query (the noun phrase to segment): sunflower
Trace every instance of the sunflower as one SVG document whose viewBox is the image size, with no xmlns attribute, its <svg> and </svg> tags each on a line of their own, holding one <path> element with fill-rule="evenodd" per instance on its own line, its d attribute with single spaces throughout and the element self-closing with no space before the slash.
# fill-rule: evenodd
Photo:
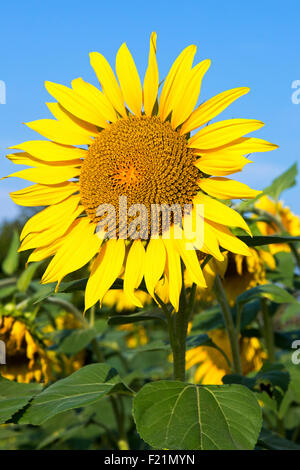
<svg viewBox="0 0 300 470">
<path fill-rule="evenodd" d="M 11 316 L 0 316 L 0 339 L 3 340 L 6 346 L 6 365 L 1 365 L 0 371 L 2 376 L 8 379 L 26 383 L 33 381 L 39 382 L 43 380 L 46 383 L 53 379 L 51 367 L 52 363 L 51 359 L 40 343 L 33 335 L 27 325 L 21 319 L 17 319 Z"/>
<path fill-rule="evenodd" d="M 267 196 L 265 195 L 261 197 L 255 203 L 255 207 L 270 214 L 278 219 L 283 228 L 289 235 L 294 236 L 300 236 L 300 221 L 299 217 L 292 212 L 289 207 L 284 206 L 280 200 L 276 202 Z M 280 228 L 274 223 L 270 223 L 263 221 L 258 221 L 257 225 L 260 231 L 264 235 L 275 235 L 281 232 Z M 273 244 L 269 246 L 269 248 L 271 253 L 274 254 L 284 251 L 285 252 L 290 252 L 290 248 L 288 244 Z"/>
<path fill-rule="evenodd" d="M 229 252 L 224 252 L 224 261 L 218 261 L 212 258 L 208 262 L 203 269 L 203 273 L 206 281 L 207 287 L 206 289 L 199 287 L 196 290 L 196 299 L 203 304 L 211 303 L 215 299 L 213 289 L 216 275 L 219 273 L 230 304 L 234 305 L 237 297 L 243 292 L 256 286 L 267 283 L 266 272 L 266 265 L 271 269 L 275 269 L 276 265 L 273 255 L 268 251 L 249 248 L 249 254 L 246 256 Z M 191 286 L 192 282 L 187 273 L 185 273 L 185 282 L 187 286 Z"/>
<path fill-rule="evenodd" d="M 245 291 L 259 285 L 267 284 L 266 271 L 266 264 L 273 270 L 275 266 L 275 262 L 273 257 L 268 252 L 261 250 L 259 251 L 250 247 L 250 256 L 236 255 L 228 252 L 226 263 L 226 269 L 223 276 L 222 282 L 226 292 L 228 300 L 231 305 L 234 305 L 237 297 Z"/>
<path fill-rule="evenodd" d="M 103 305 L 113 309 L 117 312 L 132 311 L 136 309 L 136 305 L 132 301 L 131 299 L 127 297 L 126 293 L 121 289 L 110 289 L 105 295 L 103 299 Z M 151 303 L 151 297 L 145 292 L 138 289 L 135 293 L 136 297 L 140 300 L 143 305 Z"/>
<path fill-rule="evenodd" d="M 203 346 L 199 346 L 186 352 L 186 358 L 187 370 L 196 365 L 198 366 L 195 373 L 194 379 L 196 383 L 216 385 L 222 384 L 222 378 L 227 374 L 231 373 L 228 363 L 223 354 L 218 350 L 212 347 Z M 251 372 L 260 370 L 266 357 L 265 351 L 263 351 L 257 338 L 251 338 L 241 337 L 239 341 L 241 362 L 243 374 L 246 375 Z M 227 334 L 224 330 L 219 329 L 208 332 L 209 336 L 214 342 L 225 354 L 231 361 L 231 349 Z"/>
<path fill-rule="evenodd" d="M 35 184 L 10 194 L 15 203 L 26 206 L 48 206 L 27 222 L 21 234 L 21 250 L 34 249 L 27 262 L 38 261 L 53 256 L 42 278 L 43 283 L 57 282 L 57 286 L 66 275 L 93 261 L 85 292 L 85 311 L 102 299 L 120 273 L 124 273 L 124 290 L 135 305 L 142 308 L 142 303 L 135 293 L 143 279 L 150 295 L 154 298 L 159 279 L 168 286 L 170 301 L 177 312 L 182 284 L 181 259 L 196 285 L 205 287 L 206 283 L 197 259 L 196 248 L 220 260 L 224 259 L 219 246 L 242 255 L 249 255 L 249 248 L 231 233 L 231 227 L 239 227 L 250 233 L 248 226 L 240 215 L 218 199 L 254 198 L 258 193 L 246 185 L 226 177 L 241 170 L 250 161 L 243 155 L 271 150 L 277 147 L 263 140 L 243 136 L 262 127 L 263 122 L 252 119 L 232 119 L 208 123 L 238 98 L 248 93 L 249 88 L 241 87 L 225 91 L 196 107 L 203 78 L 211 63 L 207 59 L 193 66 L 197 46 L 191 45 L 185 48 L 176 59 L 165 79 L 159 96 L 159 76 L 156 55 L 156 34 L 152 33 L 150 41 L 149 61 L 142 87 L 134 61 L 125 43 L 120 48 L 116 57 L 116 76 L 106 59 L 98 51 L 90 54 L 91 64 L 101 84 L 101 90 L 79 78 L 72 81 L 72 88 L 46 81 L 46 89 L 58 101 L 49 103 L 48 107 L 55 119 L 43 119 L 27 123 L 27 126 L 48 139 L 25 142 L 11 147 L 22 151 L 7 156 L 12 162 L 33 167 L 10 175 L 28 180 Z M 175 224 L 173 219 L 169 236 L 164 237 L 165 225 L 160 222 L 155 227 L 155 236 L 148 231 L 155 219 L 152 214 L 153 205 L 177 206 L 183 211 L 187 205 L 191 212 L 183 217 L 182 226 L 198 214 L 196 206 L 204 206 L 204 215 L 198 216 L 204 226 L 204 242 L 200 244 L 192 239 L 194 249 L 186 249 L 186 239 L 173 236 Z M 124 223 L 122 199 L 131 208 L 138 204 L 145 208 L 140 220 L 147 221 L 146 230 L 131 232 L 137 221 L 131 214 Z M 116 237 L 107 237 L 111 225 L 96 231 L 106 214 L 97 210 L 106 205 L 113 207 L 116 217 Z"/>
</svg>

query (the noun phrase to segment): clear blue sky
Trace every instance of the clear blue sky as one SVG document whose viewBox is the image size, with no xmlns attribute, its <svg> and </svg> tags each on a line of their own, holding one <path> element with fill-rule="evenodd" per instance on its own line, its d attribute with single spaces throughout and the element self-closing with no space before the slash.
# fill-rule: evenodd
<svg viewBox="0 0 300 470">
<path fill-rule="evenodd" d="M 32 1 L 1 2 L 0 57 L 0 80 L 5 81 L 7 89 L 7 105 L 0 104 L 0 172 L 2 176 L 17 170 L 5 157 L 8 146 L 40 137 L 21 123 L 50 116 L 44 103 L 51 100 L 44 87 L 44 81 L 48 80 L 69 85 L 73 78 L 81 77 L 97 85 L 97 81 L 89 62 L 88 52 L 96 50 L 103 53 L 113 65 L 118 47 L 125 41 L 133 54 L 142 78 L 147 64 L 150 32 L 154 30 L 158 33 L 158 59 L 161 79 L 165 76 L 173 60 L 184 47 L 192 43 L 198 46 L 196 59 L 212 58 L 212 65 L 204 80 L 200 101 L 204 100 L 224 90 L 238 86 L 250 86 L 251 92 L 239 100 L 222 114 L 222 119 L 236 117 L 261 119 L 267 125 L 255 135 L 279 144 L 280 149 L 272 152 L 258 154 L 254 157 L 255 163 L 247 166 L 244 172 L 236 175 L 239 180 L 261 189 L 294 162 L 299 161 L 300 149 L 300 106 L 292 103 L 292 82 L 300 79 L 300 56 L 299 29 L 300 1 L 256 0 L 247 2 L 228 0 L 203 1 L 153 0 L 149 2 L 135 1 L 68 0 Z M 27 186 L 23 181 L 14 178 L 0 182 L 0 220 L 17 215 L 19 208 L 9 199 L 8 192 Z M 284 201 L 300 214 L 299 188 L 294 188 L 284 193 Z"/>
</svg>

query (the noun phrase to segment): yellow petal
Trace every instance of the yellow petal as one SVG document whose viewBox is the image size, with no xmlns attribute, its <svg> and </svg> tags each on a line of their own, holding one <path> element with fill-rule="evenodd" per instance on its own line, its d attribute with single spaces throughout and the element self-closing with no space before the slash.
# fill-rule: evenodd
<svg viewBox="0 0 300 470">
<path fill-rule="evenodd" d="M 232 174 L 241 171 L 247 163 L 253 163 L 250 160 L 242 156 L 230 156 L 230 159 L 227 155 L 223 155 L 221 151 L 204 154 L 200 159 L 195 162 L 195 166 L 201 171 L 206 174 L 211 175 L 223 176 Z"/>
<path fill-rule="evenodd" d="M 85 81 L 81 78 L 72 80 L 72 87 L 74 91 L 75 91 L 95 106 L 97 107 L 99 113 L 107 120 L 111 122 L 115 122 L 118 118 L 116 113 L 112 105 L 106 96 L 97 88 L 91 84 Z"/>
<path fill-rule="evenodd" d="M 219 261 L 223 261 L 225 256 L 221 253 L 217 236 L 216 235 L 209 224 L 208 225 L 207 220 L 205 220 L 204 223 L 204 237 L 203 246 L 199 248 L 199 249 L 205 253 L 209 254 Z"/>
<path fill-rule="evenodd" d="M 222 224 L 226 226 L 238 227 L 243 229 L 251 235 L 251 231 L 245 221 L 239 213 L 222 203 L 200 192 L 194 199 L 194 204 L 204 204 L 204 218 Z"/>
<path fill-rule="evenodd" d="M 233 102 L 237 99 L 250 91 L 250 89 L 246 87 L 240 87 L 242 88 L 237 88 L 226 91 L 219 94 L 202 104 L 194 111 L 182 126 L 180 131 L 181 135 L 190 132 L 195 129 L 200 127 L 208 122 L 221 113 L 225 109 Z"/>
<path fill-rule="evenodd" d="M 150 295 L 155 299 L 154 290 L 157 283 L 161 277 L 164 271 L 166 259 L 166 251 L 162 240 L 160 239 L 150 239 L 146 251 L 144 271 L 144 276 L 147 289 Z"/>
<path fill-rule="evenodd" d="M 134 294 L 134 290 L 138 288 L 140 284 L 143 277 L 144 264 L 145 256 L 145 250 L 141 241 L 142 240 L 134 240 L 127 257 L 125 272 L 124 277 L 124 291 L 128 297 L 133 303 L 135 305 L 142 308 L 143 305 L 138 297 Z"/>
<path fill-rule="evenodd" d="M 84 132 L 80 132 L 80 130 L 75 130 L 72 126 L 65 122 L 58 121 L 49 119 L 42 119 L 26 123 L 27 126 L 45 137 L 56 142 L 61 144 L 72 145 L 82 145 L 89 144 L 93 143 L 93 139 L 88 135 Z"/>
<path fill-rule="evenodd" d="M 156 42 L 157 36 L 155 32 L 151 33 L 150 46 L 148 67 L 145 76 L 143 87 L 143 102 L 145 114 L 148 116 L 151 116 L 157 97 L 158 90 L 159 84 L 159 74 L 157 62 L 156 57 Z"/>
<path fill-rule="evenodd" d="M 196 45 L 190 45 L 182 51 L 173 64 L 166 78 L 161 94 L 159 102 L 159 115 L 163 121 L 167 118 L 171 111 L 172 107 L 172 99 L 176 94 L 182 85 L 183 78 L 189 73 L 192 66 L 193 59 L 196 52 Z"/>
<path fill-rule="evenodd" d="M 54 241 L 51 244 L 37 248 L 31 253 L 27 260 L 27 263 L 41 261 L 55 254 L 62 244 L 64 239 L 64 237 L 60 237 L 60 238 Z"/>
<path fill-rule="evenodd" d="M 141 115 L 142 103 L 142 88 L 139 76 L 133 59 L 125 43 L 123 43 L 119 50 L 117 54 L 116 61 L 116 71 L 120 84 L 124 99 L 131 111 L 136 115 Z"/>
<path fill-rule="evenodd" d="M 107 97 L 113 106 L 122 117 L 126 117 L 127 115 L 124 103 L 124 99 L 120 88 L 113 71 L 110 66 L 105 57 L 97 52 L 91 52 L 90 55 L 90 61 L 93 68 L 102 87 L 104 93 Z"/>
<path fill-rule="evenodd" d="M 119 275 L 123 264 L 125 253 L 125 245 L 123 239 L 110 239 L 102 246 L 99 254 L 94 262 L 86 288 L 85 295 L 85 311 L 93 305 L 100 299 L 100 304 L 104 296 Z"/>
<path fill-rule="evenodd" d="M 204 178 L 200 179 L 199 186 L 203 191 L 214 197 L 221 199 L 232 199 L 255 198 L 261 191 L 254 190 L 245 184 L 240 182 L 235 181 L 227 178 L 219 177 L 213 177 L 211 178 Z"/>
<path fill-rule="evenodd" d="M 100 249 L 102 241 L 95 233 L 96 224 L 90 223 L 89 218 L 79 218 L 73 222 L 67 234 L 64 238 L 63 244 L 58 250 L 56 254 L 48 266 L 42 278 L 42 283 L 46 283 L 58 281 L 58 285 L 66 275 L 79 269 L 88 263 Z"/>
<path fill-rule="evenodd" d="M 170 301 L 176 311 L 180 310 L 179 309 L 179 304 L 180 296 L 182 285 L 182 278 L 181 263 L 180 256 L 174 245 L 174 241 L 172 240 L 164 239 L 163 242 L 165 246 L 167 254 L 167 277 L 169 285 L 169 295 Z"/>
<path fill-rule="evenodd" d="M 20 240 L 22 240 L 31 232 L 40 232 L 44 230 L 48 229 L 55 225 L 56 222 L 63 219 L 66 214 L 73 213 L 76 209 L 80 201 L 80 195 L 74 195 L 57 204 L 52 205 L 41 211 L 36 214 L 29 219 L 24 226 L 20 236 Z"/>
<path fill-rule="evenodd" d="M 82 160 L 79 159 L 75 160 L 59 161 L 47 162 L 43 160 L 38 159 L 25 152 L 20 152 L 6 155 L 9 160 L 15 164 L 25 165 L 30 166 L 46 168 L 53 167 L 76 167 L 82 165 Z"/>
<path fill-rule="evenodd" d="M 51 185 L 51 186 L 36 184 L 20 190 L 10 193 L 10 196 L 15 203 L 19 205 L 28 206 L 44 206 L 48 205 L 55 204 L 62 201 L 72 194 L 79 190 L 78 184 L 72 182 L 69 182 L 56 185 Z"/>
<path fill-rule="evenodd" d="M 44 246 L 51 244 L 56 240 L 65 234 L 67 234 L 70 226 L 73 222 L 84 210 L 83 206 L 80 206 L 74 211 L 66 214 L 62 217 L 56 220 L 55 223 L 44 230 L 39 232 L 32 232 L 27 235 L 23 241 L 18 251 L 24 251 L 26 250 Z"/>
<path fill-rule="evenodd" d="M 80 174 L 80 169 L 71 167 L 62 168 L 52 167 L 43 167 L 41 168 L 35 168 L 27 169 L 17 172 L 11 174 L 4 178 L 12 177 L 16 177 L 31 181 L 32 182 L 40 184 L 45 184 L 49 185 L 62 183 Z"/>
<path fill-rule="evenodd" d="M 202 287 L 206 287 L 206 283 L 203 275 L 197 255 L 195 250 L 191 250 L 186 248 L 186 240 L 182 239 L 174 239 L 174 243 L 185 265 L 191 279 L 193 283 L 197 284 L 197 285 Z"/>
<path fill-rule="evenodd" d="M 63 85 L 58 84 L 51 82 L 46 81 L 45 86 L 48 92 L 67 110 L 75 116 L 81 119 L 96 125 L 102 128 L 108 127 L 108 123 L 106 117 L 100 112 L 100 108 L 95 96 L 93 101 L 88 100 L 89 96 L 82 95 L 71 89 Z"/>
<path fill-rule="evenodd" d="M 231 252 L 247 256 L 251 255 L 251 252 L 247 245 L 238 238 L 231 233 L 229 229 L 225 226 L 221 224 L 216 223 L 211 220 L 207 222 L 212 228 L 215 232 L 221 246 Z"/>
<path fill-rule="evenodd" d="M 232 120 L 221 121 L 207 126 L 202 129 L 190 139 L 188 145 L 190 148 L 205 149 L 216 148 L 228 144 L 244 135 L 261 128 L 264 124 L 260 121 L 247 119 L 230 119 Z"/>
<path fill-rule="evenodd" d="M 64 124 L 67 124 L 69 128 L 72 128 L 75 132 L 79 132 L 89 137 L 89 136 L 98 137 L 99 133 L 98 127 L 94 125 L 79 118 L 72 114 L 58 103 L 54 102 L 46 103 L 47 107 L 56 119 Z"/>
<path fill-rule="evenodd" d="M 10 147 L 12 149 L 24 150 L 34 157 L 47 162 L 56 161 L 67 161 L 76 159 L 85 158 L 87 154 L 86 150 L 79 148 L 70 146 L 62 145 L 53 142 L 34 140 L 36 141 L 29 141 Z"/>
<path fill-rule="evenodd" d="M 243 155 L 248 155 L 252 153 L 270 151 L 279 147 L 274 144 L 268 142 L 262 139 L 245 137 L 242 137 L 230 143 L 215 149 L 209 149 L 195 150 L 195 154 L 203 156 L 209 156 L 212 154 L 217 154 L 224 157 L 233 158 Z"/>
<path fill-rule="evenodd" d="M 191 70 L 190 77 L 182 94 L 178 94 L 177 97 L 174 97 L 172 109 L 172 114 L 171 123 L 174 129 L 181 124 L 190 116 L 198 100 L 201 88 L 202 80 L 205 74 L 210 66 L 211 62 L 210 60 L 204 60 Z"/>
</svg>

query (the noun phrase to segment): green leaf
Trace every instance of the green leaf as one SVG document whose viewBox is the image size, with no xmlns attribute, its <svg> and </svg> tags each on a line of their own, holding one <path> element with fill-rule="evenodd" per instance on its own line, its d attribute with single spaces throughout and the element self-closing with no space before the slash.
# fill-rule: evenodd
<svg viewBox="0 0 300 470">
<path fill-rule="evenodd" d="M 243 305 L 251 300 L 258 298 L 265 298 L 279 304 L 284 303 L 295 303 L 298 301 L 284 289 L 274 284 L 266 284 L 264 285 L 260 285 L 246 291 L 237 297 L 236 304 Z"/>
<path fill-rule="evenodd" d="M 224 384 L 239 384 L 248 387 L 250 390 L 258 392 L 266 392 L 270 398 L 274 398 L 279 406 L 288 388 L 290 380 L 290 374 L 285 368 L 283 364 L 277 363 L 268 363 L 266 362 L 258 373 L 251 377 L 247 377 L 237 374 L 229 374 L 224 376 L 222 380 Z"/>
<path fill-rule="evenodd" d="M 300 237 L 278 236 L 280 235 L 270 236 L 253 236 L 253 237 L 244 235 L 246 236 L 238 236 L 239 239 L 245 243 L 250 247 L 256 246 L 260 246 L 273 244 L 290 243 L 295 243 L 300 242 Z"/>
<path fill-rule="evenodd" d="M 262 424 L 261 410 L 253 393 L 245 387 L 239 385 L 207 386 L 200 386 L 173 381 L 158 381 L 144 386 L 137 394 L 134 400 L 133 412 L 138 432 L 143 440 L 156 449 L 197 450 L 205 450 L 220 449 L 224 450 L 247 449 L 253 449 L 257 440 Z"/>
<path fill-rule="evenodd" d="M 63 339 L 56 350 L 59 353 L 64 353 L 72 355 L 77 353 L 83 349 L 100 333 L 107 329 L 107 323 L 104 319 L 100 319 L 95 322 L 94 328 L 85 328 L 70 330 L 69 334 L 63 337 Z"/>
<path fill-rule="evenodd" d="M 6 379 L 0 376 L 0 424 L 5 423 L 9 419 L 17 412 L 24 407 L 25 407 L 32 397 L 38 393 L 43 387 L 39 384 L 26 384 L 14 382 Z"/>
<path fill-rule="evenodd" d="M 128 324 L 142 322 L 152 320 L 161 320 L 165 325 L 166 321 L 165 316 L 161 313 L 161 309 L 157 308 L 153 309 L 149 309 L 145 310 L 129 315 L 117 315 L 111 316 L 108 320 L 108 325 L 112 326 Z"/>
<path fill-rule="evenodd" d="M 19 256 L 18 249 L 20 244 L 19 241 L 19 236 L 17 231 L 15 230 L 13 233 L 12 239 L 6 256 L 2 263 L 2 269 L 5 274 L 10 275 L 11 275 L 17 270 L 19 261 Z"/>
<path fill-rule="evenodd" d="M 298 172 L 297 167 L 297 163 L 295 163 L 286 171 L 278 177 L 274 179 L 270 186 L 264 189 L 263 193 L 271 197 L 276 200 L 278 200 L 280 195 L 283 191 L 292 187 L 296 185 L 296 177 Z"/>
<path fill-rule="evenodd" d="M 258 441 L 258 445 L 263 448 L 270 450 L 300 450 L 300 445 L 297 444 L 289 440 L 285 439 L 269 430 L 265 429 L 263 429 L 259 437 Z"/>
<path fill-rule="evenodd" d="M 60 380 L 48 387 L 33 400 L 30 406 L 25 412 L 20 421 L 20 423 L 40 425 L 51 417 L 68 410 L 88 405 L 96 402 L 106 395 L 119 391 L 130 391 L 122 382 L 116 370 L 107 365 L 103 364 L 94 364 L 88 365 L 75 372 L 68 377 Z"/>
<path fill-rule="evenodd" d="M 276 261 L 276 269 L 268 272 L 268 278 L 275 282 L 279 282 L 283 283 L 286 287 L 293 288 L 293 281 L 295 265 L 294 258 L 292 253 L 280 252 L 275 255 Z"/>
<path fill-rule="evenodd" d="M 36 262 L 34 263 L 30 263 L 27 268 L 23 271 L 19 278 L 17 282 L 17 287 L 21 292 L 25 292 L 27 289 L 37 269 L 42 263 L 43 262 Z"/>
</svg>

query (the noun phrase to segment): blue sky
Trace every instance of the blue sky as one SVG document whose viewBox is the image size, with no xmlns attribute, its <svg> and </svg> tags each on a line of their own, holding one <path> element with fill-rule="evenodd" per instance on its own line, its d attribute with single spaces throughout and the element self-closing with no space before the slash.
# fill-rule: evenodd
<svg viewBox="0 0 300 470">
<path fill-rule="evenodd" d="M 260 119 L 267 124 L 254 135 L 278 144 L 280 148 L 273 152 L 256 154 L 253 158 L 255 163 L 247 165 L 243 173 L 235 175 L 238 180 L 245 182 L 258 189 L 262 188 L 294 162 L 299 161 L 300 149 L 300 105 L 292 104 L 292 82 L 300 79 L 299 23 L 300 1 L 281 2 L 268 0 L 247 2 L 235 1 L 203 1 L 153 0 L 149 2 L 116 0 L 112 2 L 65 0 L 46 2 L 17 0 L 1 4 L 0 55 L 0 79 L 6 83 L 6 104 L 0 104 L 0 171 L 1 177 L 17 170 L 5 157 L 8 146 L 40 137 L 21 123 L 50 116 L 44 102 L 52 101 L 44 87 L 44 81 L 48 80 L 68 85 L 73 78 L 82 77 L 96 85 L 97 80 L 89 63 L 88 52 L 98 51 L 104 54 L 112 65 L 115 61 L 115 55 L 122 42 L 126 42 L 134 57 L 142 78 L 147 64 L 150 33 L 154 30 L 158 33 L 157 52 L 161 80 L 165 76 L 172 62 L 183 48 L 190 44 L 196 44 L 198 48 L 196 59 L 210 58 L 213 64 L 204 79 L 200 102 L 224 90 L 239 86 L 249 86 L 252 92 L 240 99 L 222 114 L 222 119 L 239 117 Z M 8 192 L 27 186 L 25 182 L 14 178 L 0 182 L 0 220 L 16 216 L 20 210 L 9 198 Z M 294 188 L 284 193 L 284 201 L 300 214 L 299 188 Z"/>
</svg>

